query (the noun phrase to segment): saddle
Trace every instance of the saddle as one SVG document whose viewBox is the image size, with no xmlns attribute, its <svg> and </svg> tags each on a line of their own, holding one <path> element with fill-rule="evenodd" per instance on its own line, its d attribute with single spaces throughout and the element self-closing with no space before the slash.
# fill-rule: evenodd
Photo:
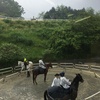
<svg viewBox="0 0 100 100">
<path fill-rule="evenodd" d="M 46 70 L 40 67 L 36 67 L 33 69 L 39 72 L 37 73 L 43 74 L 45 71 Z"/>
<path fill-rule="evenodd" d="M 40 67 L 39 66 L 39 70 L 40 74 L 43 74 L 45 71 L 45 69 L 44 69 Z"/>
<path fill-rule="evenodd" d="M 66 89 L 61 86 L 55 86 L 48 88 L 48 91 L 47 92 L 49 96 L 55 100 L 58 98 L 62 98 L 68 94 L 70 93 L 70 88 Z"/>
</svg>

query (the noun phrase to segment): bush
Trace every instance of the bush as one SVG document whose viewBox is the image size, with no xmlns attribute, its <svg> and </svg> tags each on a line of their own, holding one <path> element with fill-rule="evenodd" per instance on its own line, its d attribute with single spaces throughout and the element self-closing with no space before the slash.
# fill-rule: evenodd
<svg viewBox="0 0 100 100">
<path fill-rule="evenodd" d="M 2 65 L 4 68 L 5 66 L 8 67 L 14 65 L 16 62 L 17 64 L 17 61 L 24 58 L 25 54 L 23 50 L 19 47 L 16 47 L 18 46 L 10 43 L 3 43 L 0 47 L 0 65 Z M 2 66 L 0 66 L 0 67 L 1 67 Z"/>
<path fill-rule="evenodd" d="M 29 39 L 28 39 L 20 34 L 21 33 L 15 33 L 10 36 L 11 39 L 10 40 L 14 43 L 21 43 L 27 46 L 29 46 L 34 45 L 33 41 Z"/>
<path fill-rule="evenodd" d="M 13 21 L 9 19 L 4 19 L 2 20 L 6 23 L 10 23 L 9 24 Z"/>
</svg>

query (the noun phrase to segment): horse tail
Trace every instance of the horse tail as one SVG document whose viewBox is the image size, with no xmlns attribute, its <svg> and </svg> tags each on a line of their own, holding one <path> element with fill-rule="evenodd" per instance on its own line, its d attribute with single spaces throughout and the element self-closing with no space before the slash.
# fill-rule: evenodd
<svg viewBox="0 0 100 100">
<path fill-rule="evenodd" d="M 47 94 L 47 90 L 45 90 L 44 95 L 44 100 L 48 100 L 46 98 Z"/>
</svg>

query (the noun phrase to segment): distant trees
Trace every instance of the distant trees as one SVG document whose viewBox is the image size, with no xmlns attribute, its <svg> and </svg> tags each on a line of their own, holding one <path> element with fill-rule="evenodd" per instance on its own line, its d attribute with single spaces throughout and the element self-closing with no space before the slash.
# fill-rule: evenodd
<svg viewBox="0 0 100 100">
<path fill-rule="evenodd" d="M 85 17 L 90 15 L 94 15 L 94 11 L 91 7 L 87 9 L 84 8 L 79 10 L 73 9 L 71 7 L 67 7 L 67 6 L 62 5 L 60 6 L 55 7 L 57 8 L 52 7 L 50 10 L 45 13 L 41 13 L 44 19 L 73 19 Z"/>
<path fill-rule="evenodd" d="M 0 0 L 0 14 L 8 17 L 21 17 L 21 16 L 24 12 L 23 6 L 22 8 L 18 3 L 13 0 Z"/>
</svg>

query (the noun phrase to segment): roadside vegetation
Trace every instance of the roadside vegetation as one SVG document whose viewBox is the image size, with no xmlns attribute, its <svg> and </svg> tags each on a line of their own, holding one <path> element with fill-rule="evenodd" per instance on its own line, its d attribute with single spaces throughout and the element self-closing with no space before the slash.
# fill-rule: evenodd
<svg viewBox="0 0 100 100">
<path fill-rule="evenodd" d="M 83 9 L 84 10 L 76 11 L 75 9 L 75 11 L 71 16 L 71 18 L 70 19 L 67 15 L 67 18 L 60 17 L 59 19 L 55 18 L 60 15 L 58 15 L 52 19 L 51 19 L 49 15 L 50 12 L 40 15 L 44 18 L 43 19 L 42 21 L 36 20 L 24 21 L 26 20 L 21 20 L 1 19 L 0 22 L 0 68 L 5 67 L 3 66 L 9 67 L 7 66 L 17 65 L 17 61 L 20 60 L 24 61 L 23 60 L 24 56 L 25 57 L 29 60 L 30 60 L 34 62 L 38 62 L 39 59 L 42 58 L 46 61 L 55 61 L 75 59 L 88 59 L 93 58 L 100 57 L 100 14 L 98 13 L 94 13 L 92 8 L 87 12 Z M 64 6 L 62 9 L 62 7 L 58 9 L 59 12 L 64 10 L 65 9 Z M 88 19 L 82 20 L 82 18 L 88 17 L 89 15 L 90 16 Z M 53 7 L 50 11 L 54 10 Z M 72 13 L 71 12 L 67 14 L 69 15 Z M 84 16 L 83 17 L 80 15 L 84 14 Z M 72 15 L 74 14 L 75 15 L 73 18 Z M 68 8 L 66 8 L 66 9 L 70 9 Z M 56 12 L 57 14 L 59 13 L 57 12 Z M 78 12 L 79 12 L 81 13 L 79 14 Z M 76 16 L 75 14 L 77 14 L 77 16 Z M 46 17 L 49 16 L 48 18 Z"/>
</svg>

